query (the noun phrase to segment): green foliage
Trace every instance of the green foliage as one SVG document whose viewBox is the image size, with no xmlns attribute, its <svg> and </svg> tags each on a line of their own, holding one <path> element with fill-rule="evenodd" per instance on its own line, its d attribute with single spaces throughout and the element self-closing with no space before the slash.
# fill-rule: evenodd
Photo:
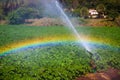
<svg viewBox="0 0 120 80">
<path fill-rule="evenodd" d="M 17 10 L 10 13 L 9 12 L 8 19 L 10 24 L 19 24 L 24 23 L 25 19 L 34 18 L 39 17 L 38 14 L 39 16 L 39 11 L 33 8 L 30 8 L 22 7 L 18 9 Z"/>
<path fill-rule="evenodd" d="M 111 19 L 112 17 L 113 22 L 115 19 L 116 18 L 120 15 L 120 13 L 115 10 L 110 10 L 108 11 L 108 15 Z"/>
<path fill-rule="evenodd" d="M 98 11 L 103 11 L 105 8 L 108 13 L 109 11 L 108 16 L 109 14 L 111 18 L 111 14 L 113 17 L 113 13 L 109 12 L 112 10 L 115 10 L 115 14 L 116 12 L 120 13 L 120 1 L 118 0 L 60 0 L 61 4 L 62 2 L 64 6 L 65 7 L 69 9 L 74 8 L 75 10 L 75 12 L 74 12 L 77 17 L 78 15 L 78 11 L 76 10 L 79 6 L 80 9 L 82 6 L 86 6 L 88 8 L 96 8 L 96 6 L 98 10 L 99 9 Z M 6 17 L 10 12 L 15 10 L 21 7 L 22 6 L 26 6 L 28 8 L 30 7 L 38 9 L 40 8 L 42 3 L 41 2 L 40 0 L 33 0 L 35 1 L 31 0 L 0 0 L 0 6 L 2 6 L 4 14 L 5 14 Z M 42 8 L 41 11 L 43 10 Z M 103 5 L 104 3 L 104 7 Z"/>
<path fill-rule="evenodd" d="M 119 16 L 120 12 L 119 9 L 120 11 L 120 1 L 118 0 L 111 0 L 107 2 L 106 3 L 106 9 L 108 16 L 108 17 L 112 18 L 113 22 L 115 19 L 116 18 Z"/>
<path fill-rule="evenodd" d="M 0 57 L 0 79 L 3 80 L 39 80 L 37 79 L 44 80 L 68 80 L 72 80 L 79 76 L 86 74 L 90 72 L 94 72 L 90 65 L 90 58 L 88 54 L 84 49 L 83 47 L 74 42 L 65 42 L 63 43 L 59 43 L 58 45 L 54 46 L 46 46 L 39 48 L 34 48 L 30 47 L 30 48 L 26 50 L 17 51 L 9 52 L 12 54 L 9 54 L 3 57 Z M 7 44 L 13 43 L 20 40 L 24 40 L 38 38 L 38 37 L 42 38 L 51 36 L 51 37 L 63 35 L 63 34 L 68 36 L 72 35 L 70 31 L 67 28 L 59 26 L 44 27 L 27 26 L 19 25 L 3 25 L 5 26 L 0 26 L 0 46 L 3 46 Z M 95 51 L 99 55 L 101 59 L 95 62 L 97 66 L 97 71 L 106 69 L 109 67 L 113 67 L 119 69 L 120 69 L 120 57 L 119 48 L 117 48 L 106 46 L 102 46 L 97 47 L 99 45 L 93 45 L 91 46 L 96 47 Z M 102 27 L 98 28 L 88 27 L 78 27 L 77 29 L 79 33 L 86 35 L 98 36 L 104 38 L 114 39 L 117 44 L 120 48 L 120 35 L 118 35 L 120 32 L 118 27 Z M 113 40 L 111 40 L 111 43 L 113 43 Z"/>
<path fill-rule="evenodd" d="M 99 28 L 93 27 L 83 27 L 81 28 L 77 28 L 78 32 L 81 34 L 82 34 L 95 37 L 99 40 L 99 39 L 103 39 L 103 42 L 108 43 L 111 45 L 112 45 L 120 47 L 120 43 L 119 45 L 120 42 L 119 38 L 120 40 L 120 35 L 117 34 L 120 34 L 120 28 L 118 27 L 97 27 Z M 104 40 L 105 39 L 107 40 Z"/>
<path fill-rule="evenodd" d="M 4 11 L 4 14 L 7 16 L 9 12 L 13 11 L 20 7 L 23 3 L 23 0 L 1 0 L 0 2 L 2 7 Z"/>
<path fill-rule="evenodd" d="M 28 79 L 32 80 L 36 79 L 45 80 L 57 80 L 72 80 L 79 76 L 84 75 L 91 72 L 94 72 L 90 65 L 90 60 L 91 60 L 88 55 L 88 53 L 86 53 L 82 47 L 83 46 L 78 45 L 78 43 L 71 42 L 68 42 L 64 43 L 59 43 L 59 45 L 53 46 L 46 46 L 39 48 L 31 48 L 24 51 L 12 52 L 8 55 L 1 58 L 0 59 L 0 79 L 7 79 L 12 80 L 21 79 L 25 80 Z M 119 69 L 120 69 L 120 59 L 119 52 L 117 52 L 113 50 L 110 50 L 113 48 L 108 48 L 104 46 L 101 46 L 100 48 L 95 51 L 99 53 L 95 53 L 99 55 L 100 55 L 101 60 L 96 60 L 95 62 L 97 66 L 97 71 L 106 69 L 109 67 L 113 67 Z"/>
<path fill-rule="evenodd" d="M 86 7 L 82 7 L 80 11 L 81 16 L 85 18 L 89 15 L 88 8 Z"/>
<path fill-rule="evenodd" d="M 75 16 L 80 16 L 80 8 L 76 8 L 78 9 L 74 9 L 73 14 Z"/>
<path fill-rule="evenodd" d="M 53 36 L 61 36 L 61 34 L 63 34 L 67 36 L 71 36 L 72 33 L 65 27 L 61 26 L 56 26 L 58 27 L 54 26 L 48 27 L 43 26 L 42 28 L 42 26 L 40 27 L 31 26 L 19 25 L 2 25 L 4 26 L 0 25 L 0 46 L 1 46 L 12 43 L 23 40 L 25 40 L 33 38 L 33 39 L 36 38 L 41 38 Z"/>
<path fill-rule="evenodd" d="M 66 27 L 60 26 L 56 26 L 44 27 L 46 26 L 40 27 L 31 26 L 19 25 L 0 25 L 0 43 L 1 41 L 0 46 L 1 46 L 15 42 L 23 40 L 25 40 L 33 38 L 42 38 L 52 36 L 59 36 L 63 35 L 63 34 L 67 36 L 71 36 L 72 34 Z M 120 48 L 120 35 L 117 34 L 120 34 L 120 30 L 119 27 L 97 27 L 99 28 L 93 27 L 78 27 L 76 28 L 79 33 L 87 36 L 93 36 L 97 38 L 98 39 L 102 39 L 103 37 L 103 41 L 110 44 L 115 46 L 119 46 Z M 104 40 L 105 39 L 107 40 Z"/>
<path fill-rule="evenodd" d="M 106 9 L 104 5 L 105 4 L 99 4 L 96 8 L 98 12 L 103 13 L 104 13 Z"/>
<path fill-rule="evenodd" d="M 73 79 L 78 76 L 81 75 L 85 74 L 91 71 L 90 69 L 91 69 L 89 65 L 89 58 L 86 53 L 85 55 L 83 49 L 83 51 L 81 47 L 80 49 L 78 45 L 77 47 L 77 44 L 70 43 L 66 43 L 62 44 L 62 43 L 57 46 L 50 47 L 46 47 L 48 46 L 42 48 L 34 49 L 35 50 L 30 49 L 26 51 L 18 52 L 16 52 L 0 59 L 0 61 L 2 68 L 0 68 L 0 78 L 3 79 L 15 80 L 16 78 L 19 79 L 40 79 L 44 80 L 45 79 L 49 80 L 53 79 L 54 80 L 59 79 L 57 80 L 65 79 L 63 80 L 69 79 L 67 80 Z M 6 76 L 8 77 L 5 77 Z"/>
</svg>

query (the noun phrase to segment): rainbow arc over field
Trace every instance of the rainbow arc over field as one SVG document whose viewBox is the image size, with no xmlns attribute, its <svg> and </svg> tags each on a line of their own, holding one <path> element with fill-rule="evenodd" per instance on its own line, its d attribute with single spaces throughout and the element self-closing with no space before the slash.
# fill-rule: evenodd
<svg viewBox="0 0 120 80">
<path fill-rule="evenodd" d="M 4 46 L 0 47 L 0 56 L 5 56 L 3 55 L 10 54 L 12 52 L 20 50 L 26 50 L 27 49 L 41 47 L 46 46 L 50 46 L 59 45 L 59 43 L 71 42 L 75 42 L 78 40 L 73 36 L 53 36 L 51 37 L 37 38 L 28 40 L 24 40 L 9 44 L 8 44 Z M 99 41 L 97 38 L 85 36 L 82 36 L 81 40 L 82 39 L 87 43 L 102 44 L 110 46 L 113 46 L 108 44 L 107 43 L 105 44 L 106 43 L 102 41 L 101 42 L 99 38 Z"/>
</svg>

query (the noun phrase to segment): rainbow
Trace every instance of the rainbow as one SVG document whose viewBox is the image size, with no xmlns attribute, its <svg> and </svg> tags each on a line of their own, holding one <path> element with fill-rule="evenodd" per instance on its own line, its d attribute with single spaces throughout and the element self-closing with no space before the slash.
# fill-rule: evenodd
<svg viewBox="0 0 120 80">
<path fill-rule="evenodd" d="M 0 56 L 4 56 L 3 55 L 11 53 L 13 51 L 21 50 L 25 50 L 29 48 L 35 48 L 39 46 L 42 46 L 40 47 L 45 46 L 51 46 L 56 45 L 60 43 L 69 42 L 76 42 L 77 41 L 74 36 L 56 36 L 52 37 L 39 38 L 28 40 L 24 40 L 20 41 L 10 44 L 8 44 L 4 46 L 0 47 Z M 96 39 L 95 38 L 86 36 L 87 37 L 83 36 L 80 38 L 83 39 L 85 42 L 90 43 L 101 44 L 105 44 L 109 46 L 110 46 L 110 45 L 103 42 Z"/>
</svg>

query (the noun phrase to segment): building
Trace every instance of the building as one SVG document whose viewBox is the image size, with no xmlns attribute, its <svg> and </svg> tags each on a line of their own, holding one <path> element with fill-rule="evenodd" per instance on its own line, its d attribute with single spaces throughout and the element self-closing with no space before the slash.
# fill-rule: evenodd
<svg viewBox="0 0 120 80">
<path fill-rule="evenodd" d="M 97 10 L 93 9 L 89 9 L 89 18 L 98 18 L 99 12 L 98 14 Z"/>
</svg>

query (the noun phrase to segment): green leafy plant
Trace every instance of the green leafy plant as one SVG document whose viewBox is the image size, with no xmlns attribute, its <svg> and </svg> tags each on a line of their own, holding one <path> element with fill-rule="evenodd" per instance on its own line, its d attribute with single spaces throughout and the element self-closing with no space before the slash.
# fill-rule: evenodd
<svg viewBox="0 0 120 80">
<path fill-rule="evenodd" d="M 10 13 L 9 12 L 8 19 L 10 24 L 19 24 L 24 23 L 25 19 L 34 18 L 39 17 L 39 11 L 33 8 L 19 7 L 21 8 L 19 8 L 16 10 Z"/>
</svg>

